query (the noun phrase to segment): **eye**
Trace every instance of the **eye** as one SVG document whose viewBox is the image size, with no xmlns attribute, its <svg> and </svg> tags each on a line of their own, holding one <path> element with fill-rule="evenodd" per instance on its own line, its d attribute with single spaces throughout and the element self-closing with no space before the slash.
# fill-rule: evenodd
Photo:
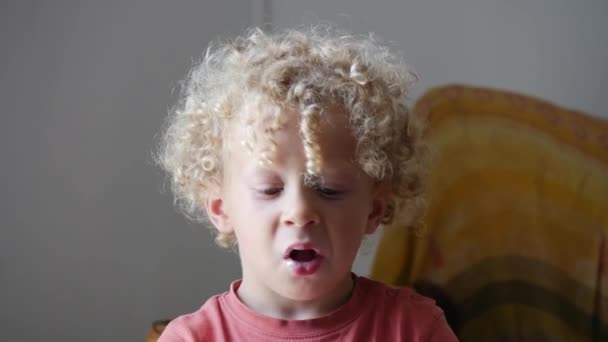
<svg viewBox="0 0 608 342">
<path fill-rule="evenodd" d="M 283 189 L 279 187 L 273 187 L 271 188 L 266 188 L 258 190 L 259 193 L 266 196 L 273 196 L 279 194 Z"/>
<path fill-rule="evenodd" d="M 316 191 L 322 196 L 326 198 L 334 199 L 340 196 L 343 192 L 338 190 L 326 187 L 320 186 L 316 188 Z"/>
</svg>

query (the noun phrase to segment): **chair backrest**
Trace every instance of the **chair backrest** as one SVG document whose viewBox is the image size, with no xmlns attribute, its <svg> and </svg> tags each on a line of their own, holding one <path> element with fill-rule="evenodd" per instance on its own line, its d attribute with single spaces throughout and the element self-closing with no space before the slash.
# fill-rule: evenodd
<svg viewBox="0 0 608 342">
<path fill-rule="evenodd" d="M 414 286 L 419 292 L 435 298 L 444 309 L 449 322 L 463 341 L 590 341 L 608 341 L 608 293 L 606 235 L 608 231 L 608 122 L 579 112 L 565 109 L 540 99 L 501 90 L 453 85 L 430 90 L 417 102 L 415 111 L 428 117 L 428 136 L 434 155 L 428 181 L 429 204 L 422 234 L 414 234 L 405 227 L 386 227 L 373 265 L 372 278 L 399 286 Z"/>
<path fill-rule="evenodd" d="M 170 320 L 158 320 L 153 322 L 149 330 L 146 335 L 145 342 L 156 342 L 160 337 L 166 326 L 169 324 Z"/>
</svg>

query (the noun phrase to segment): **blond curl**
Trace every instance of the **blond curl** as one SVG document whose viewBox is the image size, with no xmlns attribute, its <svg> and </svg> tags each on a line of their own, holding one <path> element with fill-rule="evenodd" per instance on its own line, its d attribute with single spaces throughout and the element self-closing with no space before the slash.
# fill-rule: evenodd
<svg viewBox="0 0 608 342">
<path fill-rule="evenodd" d="M 252 125 L 257 120 L 256 111 L 242 111 L 246 99 L 257 98 L 254 102 L 295 109 L 300 113 L 300 127 L 306 159 L 307 176 L 318 175 L 322 167 L 317 134 L 324 108 L 339 106 L 349 114 L 352 131 L 357 142 L 356 161 L 365 173 L 377 180 L 391 183 L 392 193 L 389 207 L 382 223 L 388 223 L 396 219 L 410 225 L 417 221 L 424 206 L 423 193 L 427 150 L 422 140 L 423 128 L 421 119 L 409 111 L 406 96 L 417 77 L 398 55 L 387 47 L 378 43 L 372 35 L 362 37 L 345 34 L 328 25 L 302 29 L 294 29 L 271 33 L 255 28 L 231 41 L 209 47 L 202 61 L 194 66 L 183 84 L 181 98 L 169 115 L 155 156 L 158 164 L 168 173 L 176 204 L 192 221 L 207 222 L 203 202 L 222 187 L 224 138 L 229 122 L 242 112 L 252 113 L 245 121 Z M 273 141 L 273 134 L 280 126 L 281 113 L 278 109 L 272 115 L 271 122 L 261 135 L 271 146 L 261 154 L 261 163 L 271 163 L 276 146 Z M 248 140 L 241 142 L 251 153 L 258 138 L 256 130 L 251 127 Z M 236 243 L 234 235 L 217 234 L 216 242 L 224 247 Z"/>
</svg>

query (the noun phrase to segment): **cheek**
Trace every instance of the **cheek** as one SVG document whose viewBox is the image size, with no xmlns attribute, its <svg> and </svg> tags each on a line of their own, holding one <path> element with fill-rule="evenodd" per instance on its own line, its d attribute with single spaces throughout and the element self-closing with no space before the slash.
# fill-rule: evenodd
<svg viewBox="0 0 608 342">
<path fill-rule="evenodd" d="M 248 239 L 262 239 L 268 234 L 272 232 L 272 227 L 274 226 L 278 216 L 277 205 L 270 202 L 258 199 L 249 194 L 243 193 L 241 197 L 234 202 L 232 213 L 234 227 L 238 238 L 241 236 Z"/>
<path fill-rule="evenodd" d="M 367 218 L 371 207 L 371 201 L 364 196 L 353 196 L 353 198 L 348 199 L 348 200 L 338 204 L 336 207 L 337 209 L 346 214 L 347 217 L 354 221 L 359 221 L 363 219 Z"/>
<path fill-rule="evenodd" d="M 334 206 L 327 212 L 326 216 L 329 221 L 331 226 L 335 227 L 339 227 L 339 229 L 343 234 L 352 235 L 362 234 L 365 230 L 367 225 L 368 211 L 369 207 L 359 202 L 355 202 L 353 203 L 344 203 Z"/>
</svg>

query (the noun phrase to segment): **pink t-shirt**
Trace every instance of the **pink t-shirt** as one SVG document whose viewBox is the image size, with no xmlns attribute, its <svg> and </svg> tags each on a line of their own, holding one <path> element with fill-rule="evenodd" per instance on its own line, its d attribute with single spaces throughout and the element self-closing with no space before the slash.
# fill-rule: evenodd
<svg viewBox="0 0 608 342">
<path fill-rule="evenodd" d="M 285 320 L 273 318 L 256 313 L 250 309 L 239 300 L 236 293 L 241 281 L 233 282 L 230 291 L 211 298 L 196 312 L 178 317 L 168 325 L 158 341 L 163 342 L 236 341 L 413 341 L 437 341 L 446 342 L 458 341 L 447 323 L 442 310 L 436 306 L 433 300 L 418 294 L 409 288 L 391 288 L 381 283 L 362 277 L 356 277 L 352 296 L 345 304 L 328 315 L 318 318 L 306 320 Z"/>
</svg>

